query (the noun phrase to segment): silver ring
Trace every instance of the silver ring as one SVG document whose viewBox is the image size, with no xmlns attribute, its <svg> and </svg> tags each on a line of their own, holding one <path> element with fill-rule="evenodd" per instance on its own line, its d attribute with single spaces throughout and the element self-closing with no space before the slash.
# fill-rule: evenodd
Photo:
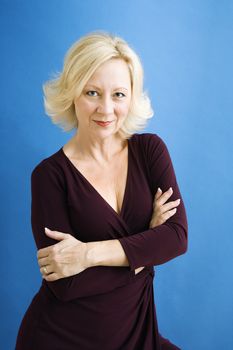
<svg viewBox="0 0 233 350">
<path fill-rule="evenodd" d="M 45 267 L 43 267 L 43 271 L 47 274 L 48 274 L 47 268 Z"/>
</svg>

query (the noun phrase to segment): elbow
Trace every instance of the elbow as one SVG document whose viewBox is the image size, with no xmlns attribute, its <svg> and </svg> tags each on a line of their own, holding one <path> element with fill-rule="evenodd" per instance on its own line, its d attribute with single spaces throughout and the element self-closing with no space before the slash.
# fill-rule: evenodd
<svg viewBox="0 0 233 350">
<path fill-rule="evenodd" d="M 171 255 L 171 259 L 178 257 L 186 253 L 188 248 L 187 245 L 187 241 L 186 239 L 182 239 L 182 241 L 179 241 L 177 245 L 173 247 L 173 251 Z"/>
<path fill-rule="evenodd" d="M 173 240 L 171 241 L 172 253 L 173 257 L 177 257 L 186 253 L 188 248 L 188 230 L 187 225 L 175 224 L 170 224 L 169 227 L 171 228 L 171 232 L 173 232 Z"/>
<path fill-rule="evenodd" d="M 179 232 L 179 246 L 178 251 L 179 249 L 179 254 L 177 255 L 181 255 L 186 253 L 188 249 L 188 229 L 186 228 L 181 228 Z"/>
<path fill-rule="evenodd" d="M 187 252 L 188 248 L 188 244 L 187 239 L 185 239 L 181 242 L 179 250 L 180 254 L 179 255 L 185 254 Z"/>
</svg>

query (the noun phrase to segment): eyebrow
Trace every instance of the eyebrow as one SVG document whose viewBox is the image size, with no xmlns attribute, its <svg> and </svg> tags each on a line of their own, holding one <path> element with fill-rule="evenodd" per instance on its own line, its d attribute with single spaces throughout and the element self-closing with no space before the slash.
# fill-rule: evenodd
<svg viewBox="0 0 233 350">
<path fill-rule="evenodd" d="M 92 87 L 98 90 L 102 90 L 97 86 L 92 84 L 87 84 L 85 87 L 85 88 L 90 87 Z M 128 91 L 128 89 L 124 87 L 117 87 L 112 90 L 117 90 L 122 89 Z"/>
</svg>

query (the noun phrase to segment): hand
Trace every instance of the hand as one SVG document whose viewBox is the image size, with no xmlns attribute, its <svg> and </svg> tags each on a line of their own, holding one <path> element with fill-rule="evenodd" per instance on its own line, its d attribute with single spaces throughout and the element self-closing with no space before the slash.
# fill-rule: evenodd
<svg viewBox="0 0 233 350">
<path fill-rule="evenodd" d="M 86 243 L 82 242 L 78 240 L 70 234 L 64 233 L 57 231 L 53 231 L 45 228 L 45 232 L 49 237 L 60 241 L 60 242 L 42 249 L 38 250 L 37 254 L 38 262 L 42 276 L 46 281 L 53 281 L 80 273 L 88 267 L 86 264 Z M 46 271 L 44 271 L 44 267 L 46 267 Z"/>
<path fill-rule="evenodd" d="M 153 205 L 154 210 L 153 211 L 152 217 L 150 222 L 149 227 L 155 227 L 162 224 L 173 215 L 174 215 L 177 209 L 173 207 L 177 206 L 181 203 L 179 199 L 166 204 L 164 204 L 167 200 L 172 194 L 173 192 L 171 187 L 170 189 L 163 194 L 160 188 L 159 187 L 155 195 L 155 199 Z M 135 270 L 135 275 L 145 268 L 144 267 L 140 267 L 136 269 Z"/>
<path fill-rule="evenodd" d="M 180 199 L 175 200 L 170 202 L 166 204 L 164 204 L 172 194 L 173 192 L 172 188 L 170 187 L 167 191 L 162 194 L 162 191 L 159 187 L 155 195 L 155 197 L 153 205 L 153 212 L 149 227 L 155 227 L 162 224 L 167 221 L 170 217 L 176 213 L 177 209 L 176 207 L 180 204 Z"/>
</svg>

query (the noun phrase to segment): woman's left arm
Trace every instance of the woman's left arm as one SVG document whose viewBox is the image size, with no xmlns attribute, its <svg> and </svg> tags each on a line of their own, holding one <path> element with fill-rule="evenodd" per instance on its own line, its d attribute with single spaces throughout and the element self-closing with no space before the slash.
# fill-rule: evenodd
<svg viewBox="0 0 233 350">
<path fill-rule="evenodd" d="M 175 173 L 169 152 L 165 143 L 157 134 L 147 134 L 141 135 L 141 147 L 144 151 L 148 166 L 149 175 L 151 180 L 151 188 L 153 188 L 155 193 L 159 186 L 164 193 L 171 186 L 173 190 L 170 200 L 173 201 L 180 197 L 180 203 L 175 214 L 170 217 L 166 222 L 158 226 L 150 228 L 146 230 L 129 236 L 125 236 L 116 240 L 112 240 L 100 242 L 92 242 L 87 244 L 87 254 L 92 264 L 112 266 L 118 266 L 128 261 L 131 271 L 143 266 L 152 266 L 162 264 L 186 252 L 187 250 L 188 226 L 186 212 L 180 191 L 177 182 Z"/>
<path fill-rule="evenodd" d="M 169 218 L 166 222 L 158 226 L 149 228 L 149 229 L 129 236 L 120 238 L 119 240 L 124 250 L 130 265 L 130 270 L 134 270 L 140 266 L 151 266 L 163 264 L 187 251 L 188 241 L 188 225 L 185 207 L 183 201 L 177 182 L 175 173 L 171 158 L 167 147 L 164 141 L 158 135 L 149 133 L 141 136 L 141 147 L 145 153 L 151 185 L 154 194 L 159 186 L 164 193 L 171 186 L 173 190 L 170 200 L 173 201 L 180 198 L 180 203 L 175 214 Z"/>
</svg>

